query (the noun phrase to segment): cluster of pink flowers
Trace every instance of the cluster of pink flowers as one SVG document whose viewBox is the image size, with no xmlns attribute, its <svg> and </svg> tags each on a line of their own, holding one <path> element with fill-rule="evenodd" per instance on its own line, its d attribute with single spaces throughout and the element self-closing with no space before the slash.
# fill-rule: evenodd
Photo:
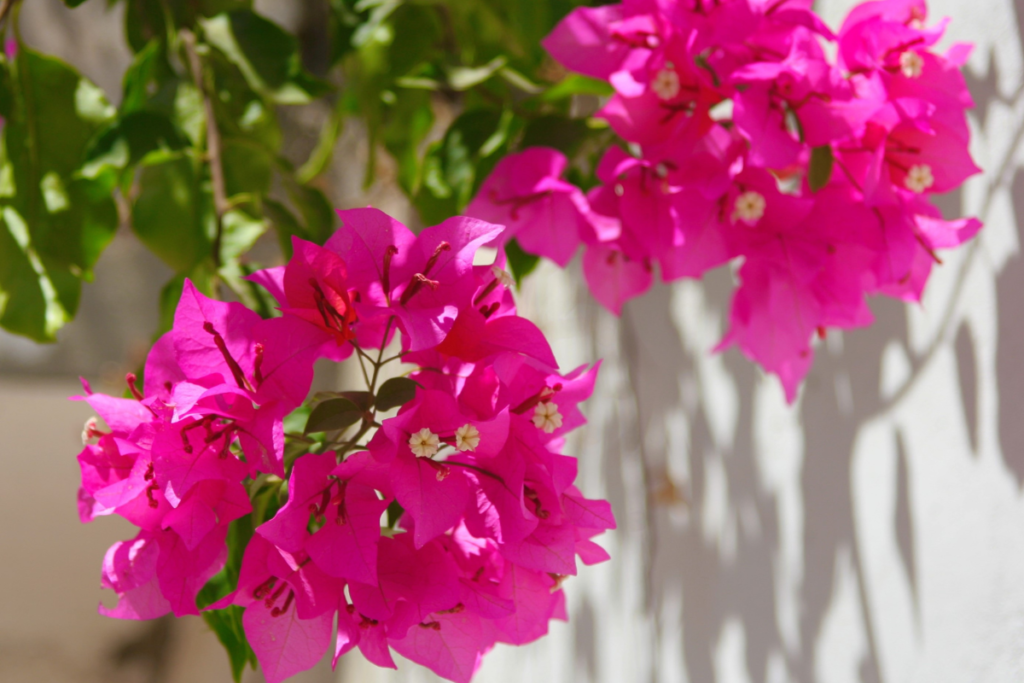
<svg viewBox="0 0 1024 683">
<path fill-rule="evenodd" d="M 608 502 L 585 499 L 575 487 L 576 460 L 560 453 L 565 433 L 585 422 L 577 406 L 593 389 L 597 366 L 562 375 L 543 333 L 516 312 L 502 264 L 472 265 L 478 247 L 496 238 L 502 227 L 458 217 L 416 235 L 378 210 L 339 211 L 344 226 L 322 247 L 296 239 L 289 264 L 253 276 L 278 299 L 284 316 L 265 320 L 241 305 L 207 299 L 187 282 L 171 330 L 156 343 L 146 363 L 143 388 L 129 375 L 133 400 L 86 392 L 85 398 L 107 424 L 87 423 L 79 504 L 82 521 L 116 512 L 141 528 L 136 538 L 113 545 L 103 562 L 102 583 L 120 596 L 116 608 L 99 610 L 109 616 L 138 619 L 198 613 L 196 594 L 225 564 L 229 523 L 252 512 L 250 494 L 258 483 L 280 478 L 288 500 L 256 530 L 244 551 L 236 589 L 208 609 L 244 606 L 242 625 L 268 681 L 275 683 L 318 662 L 334 643 L 334 660 L 356 646 L 376 665 L 394 668 L 391 649 L 453 681 L 468 681 L 495 643 L 523 644 L 546 634 L 551 618 L 566 618 L 562 580 L 577 573 L 577 556 L 585 565 L 608 559 L 592 538 L 615 524 Z M 300 455 L 286 473 L 284 418 L 308 397 L 314 360 L 381 353 L 396 335 L 419 388 L 395 416 L 380 420 L 371 406 L 353 443 Z M 354 442 L 371 428 L 376 431 L 365 445 Z"/>
<path fill-rule="evenodd" d="M 562 179 L 568 160 L 554 149 L 532 148 L 502 161 L 482 187 L 467 213 L 508 226 L 500 241 L 515 237 L 526 250 L 565 265 L 584 243 L 583 270 L 594 297 L 613 312 L 651 286 L 655 263 L 665 281 L 701 276 L 708 270 L 742 256 L 728 330 L 719 348 L 735 345 L 781 379 L 790 401 L 811 364 L 813 335 L 871 323 L 866 295 L 880 294 L 918 301 L 939 249 L 959 246 L 982 227 L 976 219 L 944 221 L 927 197 L 952 190 L 978 170 L 968 153 L 969 133 L 964 111 L 973 104 L 960 71 L 971 49 L 959 43 L 942 54 L 932 51 L 946 24 L 928 29 L 924 0 L 880 0 L 855 7 L 836 35 L 813 13 L 809 0 L 627 0 L 621 4 L 574 10 L 543 42 L 551 54 L 568 69 L 611 83 L 615 93 L 599 113 L 629 145 L 609 148 L 595 172 L 601 184 L 586 194 Z M 832 42 L 836 59 L 830 59 L 824 44 Z"/>
</svg>

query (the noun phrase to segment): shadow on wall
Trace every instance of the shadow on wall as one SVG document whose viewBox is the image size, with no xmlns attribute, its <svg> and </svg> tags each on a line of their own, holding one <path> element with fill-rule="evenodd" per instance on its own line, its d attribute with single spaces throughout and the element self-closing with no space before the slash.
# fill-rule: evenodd
<svg viewBox="0 0 1024 683">
<path fill-rule="evenodd" d="M 878 647 L 856 533 L 851 478 L 855 441 L 863 426 L 892 408 L 902 395 L 882 386 L 883 358 L 897 350 L 909 360 L 910 385 L 938 348 L 916 355 L 908 342 L 908 312 L 905 304 L 881 296 L 869 302 L 877 320 L 870 328 L 851 331 L 820 343 L 798 409 L 803 441 L 797 497 L 802 508 L 795 547 L 785 536 L 791 515 L 776 490 L 766 487 L 755 434 L 759 369 L 733 349 L 720 359 L 736 399 L 732 433 L 722 440 L 714 388 L 704 384 L 698 368 L 710 346 L 694 349 L 687 330 L 674 325 L 677 289 L 656 285 L 647 295 L 626 305 L 619 327 L 619 349 L 632 387 L 636 411 L 619 411 L 617 424 L 603 424 L 603 468 L 609 497 L 620 518 L 620 529 L 646 528 L 647 581 L 644 608 L 656 631 L 650 643 L 651 683 L 669 679 L 658 663 L 664 660 L 662 632 L 680 633 L 686 679 L 693 682 L 784 681 L 816 682 L 822 679 L 814 654 L 841 580 L 849 566 L 866 639 L 855 681 L 883 683 Z M 1024 317 L 1008 313 L 1020 309 L 1024 284 L 1024 256 L 1015 255 L 998 278 L 999 341 L 997 364 L 1000 412 L 999 434 L 1006 463 L 1024 486 L 1024 361 Z M 910 591 L 915 620 L 921 620 L 919 561 L 915 551 L 908 454 L 903 433 L 894 432 L 896 495 L 892 523 L 900 564 Z M 973 453 L 978 451 L 978 372 L 975 343 L 970 327 L 962 323 L 952 335 L 962 407 Z M 586 599 L 571 623 L 582 680 L 601 681 L 593 625 L 597 608 Z M 702 288 L 705 307 L 725 321 L 734 284 L 724 269 L 706 278 Z M 994 101 L 1006 101 L 995 89 L 1000 76 L 991 58 L 987 78 L 967 77 L 982 126 Z M 670 424 L 685 423 L 686 482 L 672 481 Z M 1014 176 L 1013 193 L 1017 226 L 1024 225 L 1024 172 Z M 962 196 L 959 191 L 936 200 L 947 219 L 962 216 Z M 733 646 L 745 653 L 744 674 L 723 665 L 722 650 Z M 630 489 L 622 472 L 638 466 L 644 474 L 643 489 Z M 677 614 L 662 614 L 662 606 L 681 594 L 686 606 Z M 578 308 L 597 318 L 585 288 L 578 295 Z M 588 321 L 593 339 L 599 338 L 595 319 Z M 784 559 L 795 548 L 796 568 Z M 965 267 L 953 289 L 964 288 Z M 965 259 L 977 258 L 978 248 L 970 247 Z M 594 344 L 593 357 L 608 353 Z"/>
</svg>

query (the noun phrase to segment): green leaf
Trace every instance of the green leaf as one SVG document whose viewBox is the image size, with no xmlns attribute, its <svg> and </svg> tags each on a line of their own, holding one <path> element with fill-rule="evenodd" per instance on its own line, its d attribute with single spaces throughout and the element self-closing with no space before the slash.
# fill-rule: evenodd
<svg viewBox="0 0 1024 683">
<path fill-rule="evenodd" d="M 519 146 L 523 148 L 540 146 L 556 148 L 571 158 L 586 138 L 590 131 L 584 120 L 572 119 L 557 115 L 546 115 L 532 120 L 526 125 Z"/>
<path fill-rule="evenodd" d="M 55 333 L 71 317 L 60 302 L 55 285 L 29 242 L 27 227 L 22 219 L 13 208 L 7 207 L 3 209 L 0 225 L 0 326 L 10 331 L 42 342 L 53 341 Z"/>
<path fill-rule="evenodd" d="M 301 214 L 305 228 L 307 239 L 321 245 L 333 234 L 337 216 L 331 204 L 322 191 L 311 186 L 286 182 L 286 189 L 289 197 Z"/>
<path fill-rule="evenodd" d="M 316 406 L 311 413 L 305 427 L 304 434 L 339 430 L 350 426 L 363 418 L 364 413 L 355 403 L 348 399 L 339 397 L 323 401 Z"/>
<path fill-rule="evenodd" d="M 329 91 L 329 86 L 306 73 L 301 66 L 296 39 L 276 24 L 250 10 L 236 10 L 201 22 L 207 40 L 216 47 L 238 67 L 252 88 L 278 104 L 305 104 Z"/>
<path fill-rule="evenodd" d="M 579 74 L 570 74 L 550 88 L 540 98 L 548 102 L 554 102 L 578 95 L 593 95 L 601 97 L 611 96 L 614 92 L 613 88 L 608 82 L 592 78 Z"/>
<path fill-rule="evenodd" d="M 367 391 L 344 391 L 340 392 L 326 391 L 326 392 L 317 392 L 316 397 L 321 400 L 338 397 L 344 398 L 356 404 L 357 407 L 364 412 L 369 410 L 373 405 L 374 395 Z"/>
<path fill-rule="evenodd" d="M 828 184 L 833 170 L 834 163 L 834 159 L 832 147 L 828 144 L 812 148 L 808 174 L 808 183 L 811 190 L 816 192 Z"/>
<path fill-rule="evenodd" d="M 506 65 L 507 58 L 500 55 L 481 67 L 457 67 L 448 70 L 448 83 L 454 90 L 459 91 L 467 90 L 488 80 Z"/>
<path fill-rule="evenodd" d="M 225 181 L 225 187 L 228 199 L 240 194 L 264 195 L 269 192 L 273 173 L 273 159 L 263 148 L 242 139 L 224 141 L 222 149 L 222 159 Z"/>
<path fill-rule="evenodd" d="M 303 184 L 308 183 L 325 172 L 329 166 L 332 158 L 334 149 L 343 127 L 342 117 L 337 113 L 333 113 L 322 130 L 316 146 L 305 163 L 296 171 L 296 179 Z"/>
<path fill-rule="evenodd" d="M 375 402 L 377 410 L 384 412 L 405 404 L 415 398 L 416 388 L 422 386 L 413 380 L 403 377 L 397 377 L 385 381 L 378 390 Z"/>
<path fill-rule="evenodd" d="M 231 522 L 227 538 L 228 556 L 224 569 L 212 578 L 202 589 L 197 597 L 197 605 L 202 609 L 221 599 L 237 588 L 241 565 L 245 550 L 253 534 L 253 515 L 249 514 Z M 242 624 L 243 607 L 232 605 L 222 609 L 202 611 L 203 618 L 214 632 L 227 651 L 231 663 L 233 678 L 237 683 L 241 680 L 242 671 L 247 663 L 255 669 L 257 663 L 255 655 L 248 644 Z"/>
<path fill-rule="evenodd" d="M 507 137 L 508 118 L 501 109 L 473 109 L 461 115 L 449 128 L 443 140 L 433 144 L 428 149 L 423 168 L 423 180 L 414 200 L 424 222 L 429 225 L 436 224 L 464 209 L 488 169 L 486 165 L 480 163 L 482 153 L 486 150 L 489 156 L 504 144 L 500 140 L 495 145 L 496 135 Z"/>
<path fill-rule="evenodd" d="M 52 341 L 56 330 L 73 317 L 78 305 L 81 278 L 90 278 L 93 265 L 116 231 L 118 220 L 112 196 L 114 178 L 108 173 L 85 179 L 76 173 L 92 136 L 110 121 L 114 111 L 99 89 L 62 61 L 22 48 L 13 63 L 13 74 L 8 72 L 8 63 L 0 59 L 0 106 L 9 118 L 4 128 L 2 155 L 0 159 L 0 200 L 3 204 L 2 255 L 5 266 L 0 289 L 2 304 L 1 326 L 40 341 Z"/>
<path fill-rule="evenodd" d="M 189 153 L 154 153 L 142 161 L 138 184 L 139 193 L 133 208 L 133 229 L 143 243 L 174 270 L 184 273 L 210 255 L 211 245 L 206 223 L 213 220 L 210 198 L 200 189 L 198 161 Z"/>
<path fill-rule="evenodd" d="M 505 246 L 505 251 L 509 268 L 516 281 L 517 287 L 520 287 L 523 279 L 528 275 L 535 270 L 540 260 L 538 256 L 526 252 L 522 249 L 517 240 L 511 239 Z"/>
<path fill-rule="evenodd" d="M 392 500 L 386 509 L 387 515 L 387 521 L 388 527 L 393 529 L 404 512 L 404 510 L 397 500 Z"/>
<path fill-rule="evenodd" d="M 125 0 L 126 4 L 125 17 L 125 34 L 129 47 L 137 53 L 145 49 L 151 41 L 165 39 L 167 34 L 166 17 L 164 10 L 164 3 L 156 2 L 149 0 Z"/>
<path fill-rule="evenodd" d="M 203 618 L 213 631 L 227 652 L 231 663 L 232 677 L 235 683 L 240 683 L 247 663 L 255 670 L 257 665 L 257 660 L 246 638 L 242 624 L 242 617 L 244 613 L 244 608 L 233 605 L 219 610 L 209 610 L 202 612 Z"/>
<path fill-rule="evenodd" d="M 130 112 L 111 124 L 93 140 L 86 154 L 87 162 L 80 172 L 87 177 L 96 177 L 106 166 L 121 169 L 138 164 L 148 154 L 157 150 L 172 151 L 180 150 L 188 146 L 188 140 L 167 115 L 156 111 L 143 110 Z"/>
</svg>

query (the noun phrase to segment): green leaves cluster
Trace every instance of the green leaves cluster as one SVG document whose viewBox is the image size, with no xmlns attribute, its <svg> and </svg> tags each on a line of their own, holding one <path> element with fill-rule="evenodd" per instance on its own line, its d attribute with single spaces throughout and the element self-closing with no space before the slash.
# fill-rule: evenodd
<svg viewBox="0 0 1024 683">
<path fill-rule="evenodd" d="M 283 257 L 289 255 L 291 235 L 322 243 L 335 228 L 336 218 L 321 182 L 347 119 L 361 120 L 369 139 L 369 161 L 359 172 L 368 186 L 382 176 L 383 154 L 391 158 L 394 179 L 418 210 L 424 224 L 434 224 L 462 211 L 501 157 L 533 145 L 555 146 L 573 158 L 572 180 L 587 188 L 597 156 L 612 141 L 609 132 L 590 116 L 608 85 L 561 71 L 539 42 L 580 0 L 313 0 L 304 6 L 326 20 L 297 37 L 253 10 L 251 0 L 107 0 L 125 5 L 125 39 L 135 56 L 125 76 L 118 108 L 72 66 L 24 46 L 17 32 L 18 0 L 6 23 L 17 46 L 16 56 L 0 59 L 0 114 L 5 122 L 0 150 L 0 326 L 40 341 L 52 341 L 57 330 L 75 316 L 81 289 L 120 224 L 126 224 L 174 273 L 162 295 L 163 327 L 167 327 L 186 276 L 208 295 L 234 296 L 264 315 L 273 315 L 273 301 L 243 278 L 255 267 L 245 255 L 267 230 L 275 230 Z M 332 113 L 308 159 L 295 166 L 282 156 L 281 108 L 307 105 L 316 101 L 328 102 Z M 509 263 L 519 279 L 535 267 L 537 258 L 512 245 Z M 301 63 L 307 54 L 319 54 L 316 78 Z M 64 0 L 72 8 L 85 0 Z"/>
<path fill-rule="evenodd" d="M 594 158 L 611 140 L 606 131 L 586 118 L 596 106 L 598 96 L 609 94 L 608 85 L 579 76 L 568 77 L 550 58 L 539 42 L 580 1 L 464 0 L 454 1 L 336 0 L 332 3 L 338 35 L 348 29 L 351 38 L 347 50 L 337 52 L 347 84 L 338 103 L 345 115 L 364 119 L 374 150 L 379 146 L 388 152 L 397 165 L 396 181 L 415 204 L 425 224 L 434 224 L 462 211 L 500 158 L 535 144 L 555 147 L 578 160 L 576 180 L 590 185 Z M 365 175 L 368 184 L 377 176 L 378 158 L 372 154 Z"/>
</svg>

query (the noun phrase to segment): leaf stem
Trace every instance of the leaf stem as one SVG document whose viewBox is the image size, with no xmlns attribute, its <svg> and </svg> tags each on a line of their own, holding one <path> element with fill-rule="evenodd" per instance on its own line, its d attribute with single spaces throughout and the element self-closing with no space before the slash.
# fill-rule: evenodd
<svg viewBox="0 0 1024 683">
<path fill-rule="evenodd" d="M 220 133 L 216 122 L 214 106 L 208 90 L 201 59 L 196 47 L 196 37 L 189 29 L 181 29 L 181 36 L 188 58 L 191 74 L 203 100 L 206 123 L 206 137 L 207 155 L 209 161 L 216 219 L 216 231 L 212 249 L 214 265 L 219 269 L 222 265 L 221 248 L 223 238 L 224 216 L 232 207 L 226 196 Z"/>
</svg>

